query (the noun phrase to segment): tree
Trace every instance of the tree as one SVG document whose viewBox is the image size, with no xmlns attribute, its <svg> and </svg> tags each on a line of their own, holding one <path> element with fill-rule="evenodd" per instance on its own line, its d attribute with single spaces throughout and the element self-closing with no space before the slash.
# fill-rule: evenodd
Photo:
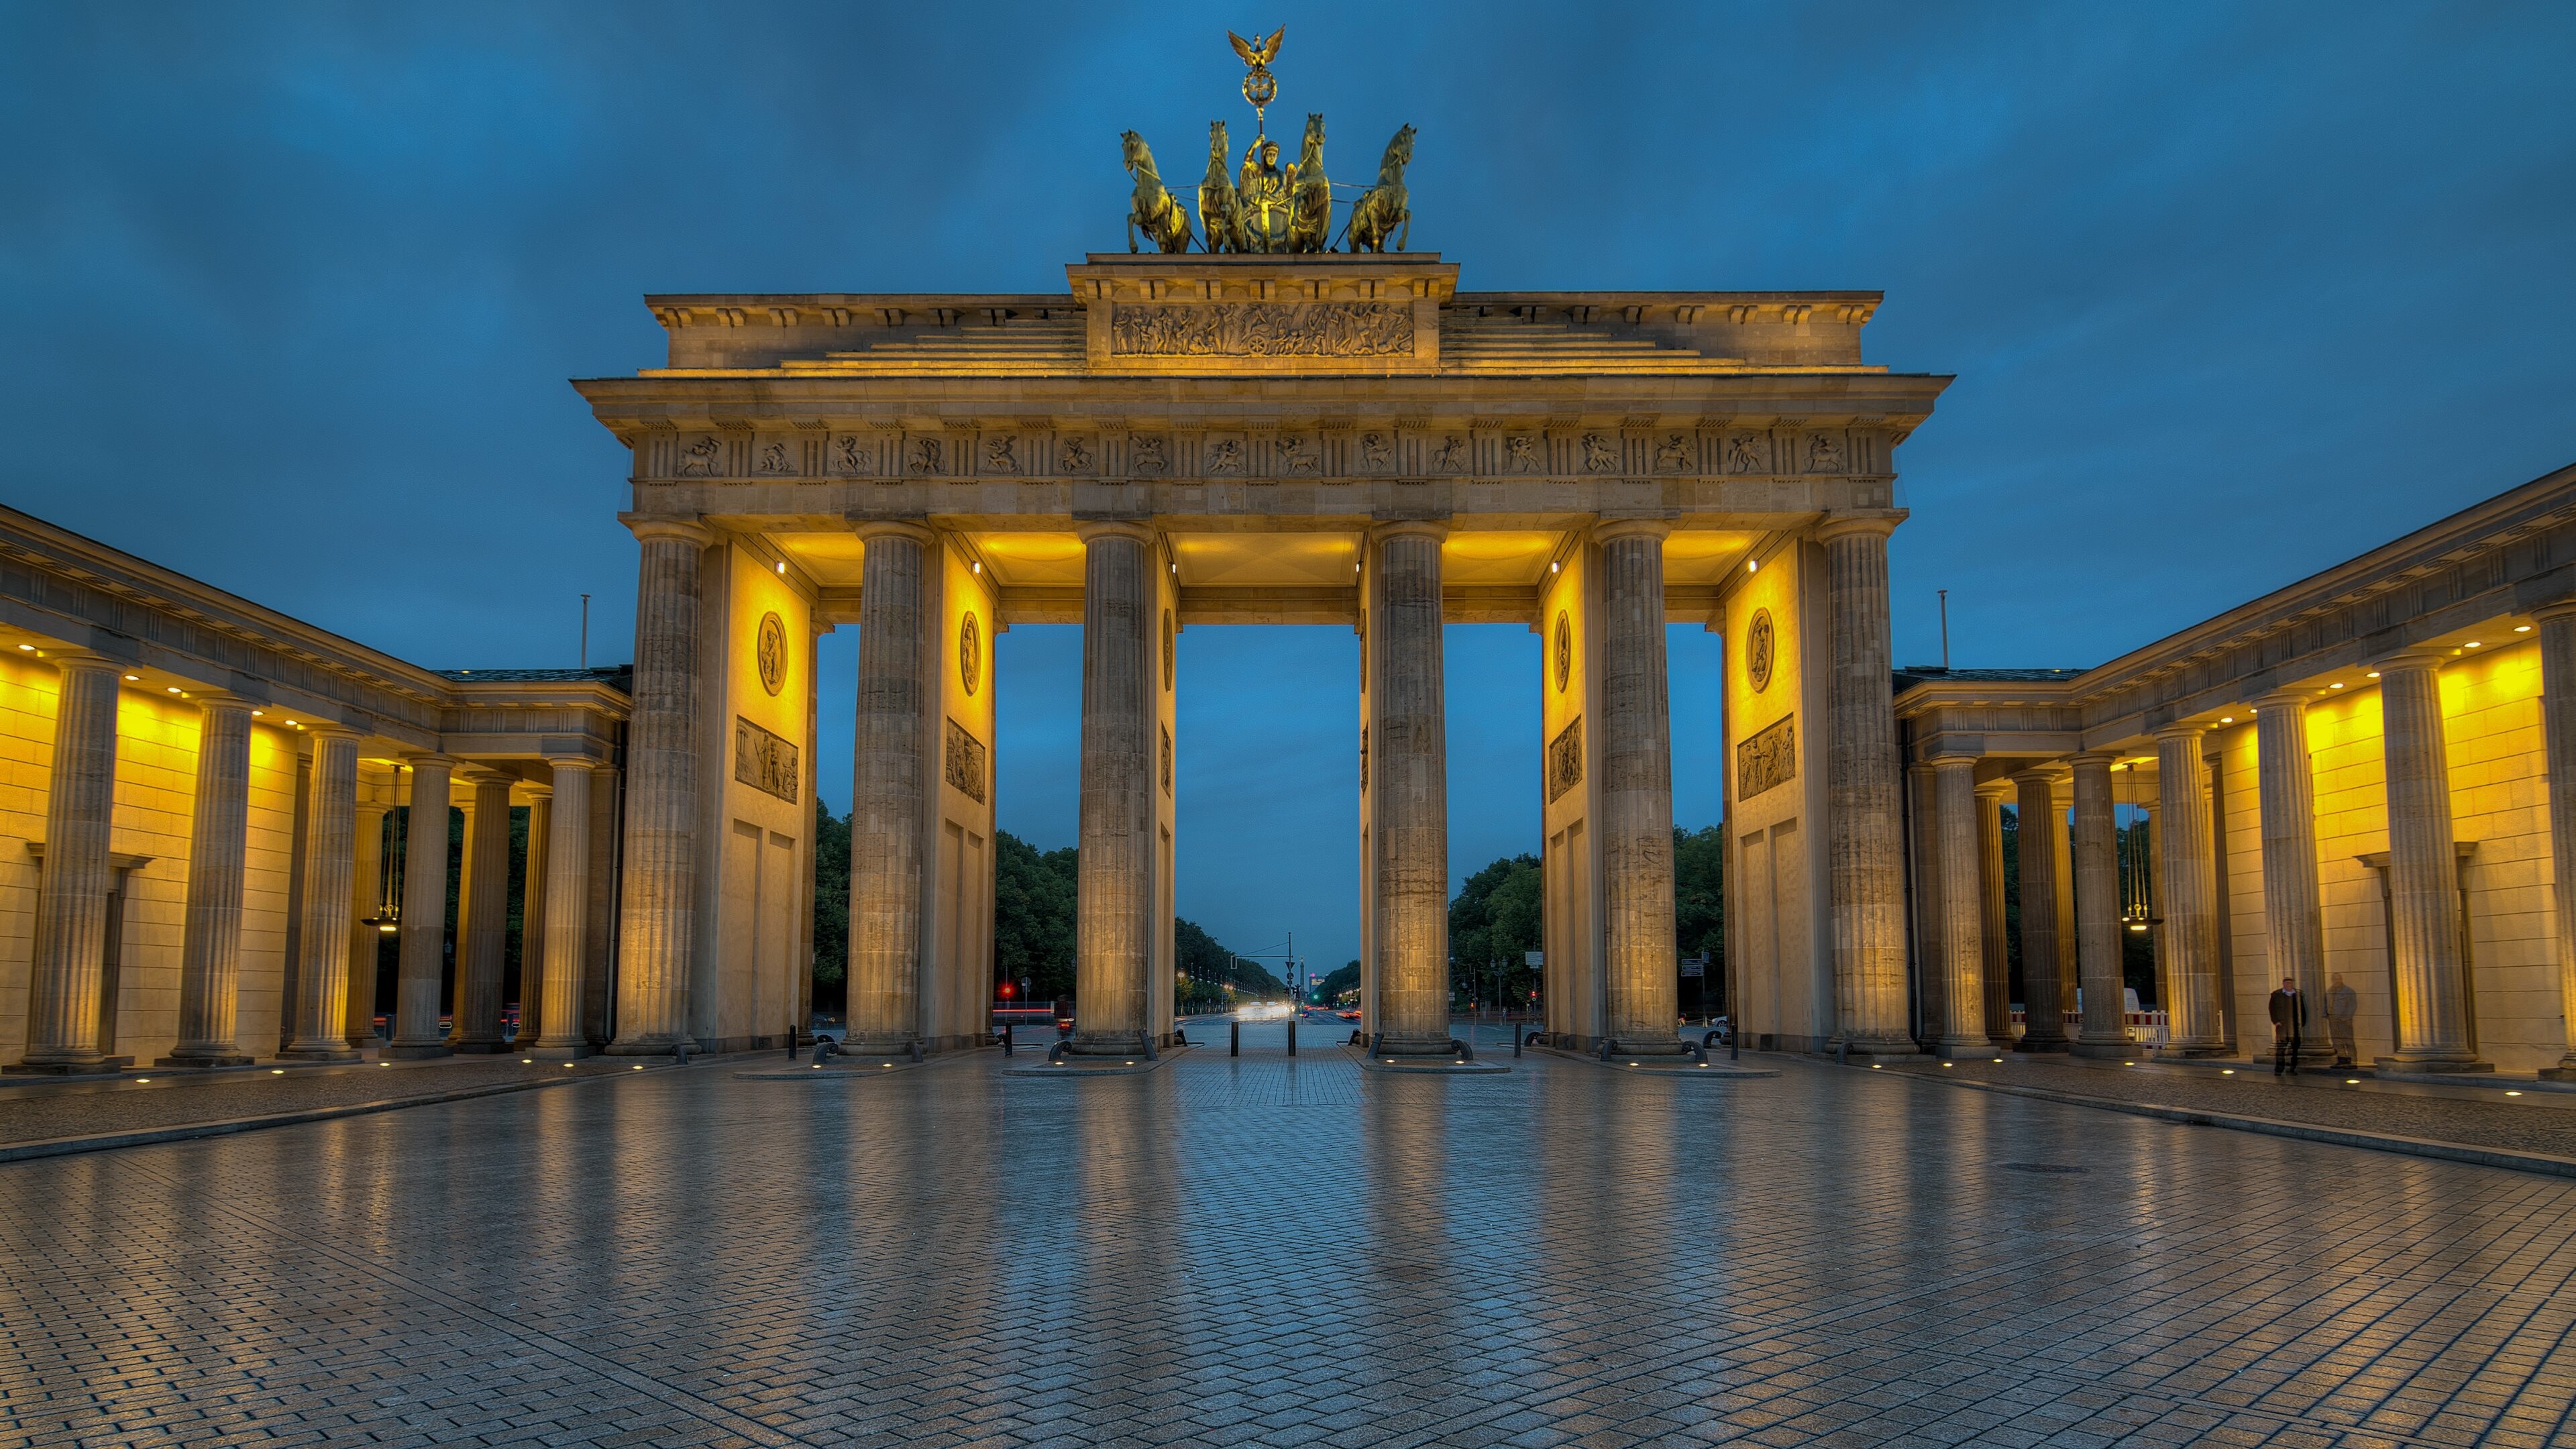
<svg viewBox="0 0 2576 1449">
<path fill-rule="evenodd" d="M 1031 1001 L 1067 998 L 1073 994 L 1078 870 L 1076 849 L 1069 847 L 1044 853 L 1006 831 L 997 831 L 994 963 L 999 980 L 1028 981 Z"/>
<path fill-rule="evenodd" d="M 1543 872 L 1538 857 L 1526 853 L 1497 860 L 1468 877 L 1450 907 L 1452 986 L 1481 999 L 1525 1000 L 1533 974 L 1526 964 L 1526 954 L 1543 949 Z"/>
<path fill-rule="evenodd" d="M 1318 988 L 1318 993 L 1326 1003 L 1337 1002 L 1343 993 L 1356 993 L 1359 988 L 1362 964 L 1354 958 L 1345 966 L 1328 974 Z"/>
<path fill-rule="evenodd" d="M 821 1010 L 826 1000 L 839 1001 L 845 1010 L 849 935 L 848 926 L 852 821 L 848 816 L 834 817 L 818 795 L 815 802 L 815 872 L 812 972 L 816 985 L 831 990 L 817 992 L 817 1008 Z"/>
<path fill-rule="evenodd" d="M 1677 826 L 1674 831 L 1674 862 L 1677 950 L 1682 957 L 1703 956 L 1708 964 L 1699 982 L 1703 1006 L 1710 1010 L 1725 1010 L 1727 989 L 1723 866 L 1726 840 L 1721 826 L 1707 826 L 1695 831 Z"/>
</svg>

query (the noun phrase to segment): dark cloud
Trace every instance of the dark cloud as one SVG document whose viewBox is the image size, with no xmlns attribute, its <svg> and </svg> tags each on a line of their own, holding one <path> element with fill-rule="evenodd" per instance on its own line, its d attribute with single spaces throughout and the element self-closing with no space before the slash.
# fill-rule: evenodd
<svg viewBox="0 0 2576 1449">
<path fill-rule="evenodd" d="M 1937 654 L 1931 591 L 1949 587 L 1959 663 L 2094 663 L 2569 460 L 2576 335 L 2576 127 L 2562 87 L 2576 9 L 2527 6 L 1320 5 L 1288 13 L 1279 111 L 1328 113 L 1338 167 L 1355 175 L 1400 122 L 1417 124 L 1416 240 L 1463 263 L 1470 287 L 1883 287 L 1873 358 L 1960 379 L 1900 459 L 1913 518 L 1894 543 L 1897 646 L 1906 660 Z M 0 423 L 0 498 L 428 665 L 567 662 L 580 592 L 595 593 L 594 658 L 625 656 L 634 546 L 614 523 L 625 462 L 563 382 L 654 360 L 645 290 L 1050 288 L 1080 252 L 1119 244 L 1119 129 L 1191 157 L 1210 117 L 1241 114 L 1221 13 L 1174 7 L 628 5 L 13 7 L 0 14 Z M 1355 938 L 1350 643 L 1334 631 L 1194 630 L 1186 642 L 1184 909 L 1243 946 L 1297 927 L 1323 961 Z M 1493 626 L 1451 631 L 1455 863 L 1536 846 L 1535 641 Z M 1070 841 L 1077 667 L 1066 630 L 1025 629 L 1000 641 L 1004 821 L 1045 844 Z M 1687 824 L 1715 814 L 1713 656 L 1703 635 L 1674 635 L 1679 811 Z M 848 727 L 826 711 L 825 791 L 846 804 Z M 848 639 L 826 650 L 845 693 Z"/>
</svg>

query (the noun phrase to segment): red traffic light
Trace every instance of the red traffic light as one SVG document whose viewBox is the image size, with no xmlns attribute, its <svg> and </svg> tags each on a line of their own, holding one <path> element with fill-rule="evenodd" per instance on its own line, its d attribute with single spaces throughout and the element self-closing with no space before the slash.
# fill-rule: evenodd
<svg viewBox="0 0 2576 1449">
<path fill-rule="evenodd" d="M 1015 993 L 1015 988 L 1012 983 L 1006 982 L 1001 984 L 999 992 L 1002 999 L 1011 999 Z"/>
</svg>

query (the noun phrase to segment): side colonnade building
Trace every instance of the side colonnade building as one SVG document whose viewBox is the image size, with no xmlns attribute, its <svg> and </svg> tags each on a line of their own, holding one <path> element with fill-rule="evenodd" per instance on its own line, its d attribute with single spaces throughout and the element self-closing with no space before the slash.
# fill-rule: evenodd
<svg viewBox="0 0 2576 1449">
<path fill-rule="evenodd" d="M 10 509 L 0 508 L 0 1053 L 10 1073 L 96 1073 L 139 1062 L 174 1067 L 355 1060 L 387 1016 L 395 1055 L 503 1049 L 512 811 L 527 812 L 518 1047 L 582 1055 L 612 1035 L 610 980 L 622 754 L 628 707 L 623 670 L 436 672 L 416 667 Z M 451 809 L 464 814 L 463 850 L 451 857 Z M 460 892 L 455 937 L 445 924 L 451 878 Z M 398 966 L 381 968 L 387 936 L 398 936 Z"/>
<path fill-rule="evenodd" d="M 2286 977 L 2307 1001 L 2307 1059 L 2332 1051 L 2328 1003 L 2349 992 L 2357 1061 L 2389 1073 L 2433 1075 L 2511 1070 L 2576 1077 L 2576 723 L 2576 466 L 2558 471 L 2092 670 L 1903 670 L 1895 699 L 1907 765 L 1916 1034 L 1945 1055 L 1983 1054 L 2004 1046 L 2134 1058 L 2140 1044 L 2123 1014 L 2122 935 L 2135 927 L 2152 937 L 2168 1055 L 2258 1058 L 2273 1048 L 2267 996 Z M 2016 1042 L 2009 1024 L 1999 815 L 2016 811 L 2024 1031 Z M 2115 812 L 2146 817 L 2152 891 L 2124 898 Z"/>
</svg>

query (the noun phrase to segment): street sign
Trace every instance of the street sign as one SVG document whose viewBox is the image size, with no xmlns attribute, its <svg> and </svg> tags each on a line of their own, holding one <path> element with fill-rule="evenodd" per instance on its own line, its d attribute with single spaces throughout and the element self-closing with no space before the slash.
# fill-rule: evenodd
<svg viewBox="0 0 2576 1449">
<path fill-rule="evenodd" d="M 1531 968 L 1542 968 L 1545 963 L 1545 953 L 1541 951 L 1531 951 L 1525 953 L 1525 965 Z"/>
</svg>

